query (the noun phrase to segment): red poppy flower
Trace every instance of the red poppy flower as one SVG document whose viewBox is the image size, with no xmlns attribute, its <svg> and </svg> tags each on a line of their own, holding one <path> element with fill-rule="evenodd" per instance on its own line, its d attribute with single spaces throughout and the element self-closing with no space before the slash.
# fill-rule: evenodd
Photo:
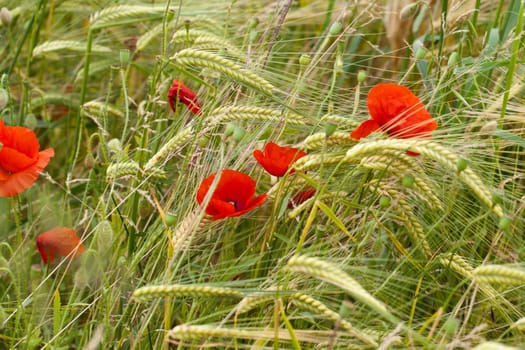
<svg viewBox="0 0 525 350">
<path fill-rule="evenodd" d="M 351 134 L 351 138 L 358 140 L 367 136 L 371 133 L 379 130 L 386 131 L 390 136 L 398 138 L 428 137 L 431 131 L 435 130 L 438 126 L 419 99 L 408 88 L 395 84 L 387 83 L 377 85 L 370 90 L 367 101 L 369 112 L 372 119 L 367 120 L 357 127 Z"/>
<path fill-rule="evenodd" d="M 220 175 L 220 179 L 208 204 L 205 210 L 208 215 L 212 216 L 212 220 L 217 220 L 229 217 L 240 216 L 262 204 L 267 197 L 266 193 L 254 198 L 256 186 L 255 181 L 245 174 L 234 170 L 223 170 Z M 197 203 L 202 204 L 217 174 L 215 173 L 204 179 L 199 188 L 197 194 Z"/>
<path fill-rule="evenodd" d="M 315 195 L 316 191 L 315 189 L 310 189 L 308 190 L 302 191 L 293 196 L 287 205 L 288 209 L 291 209 L 296 207 L 303 203 Z"/>
<path fill-rule="evenodd" d="M 49 264 L 53 263 L 55 259 L 55 255 L 62 256 L 69 256 L 70 258 L 74 258 L 80 255 L 85 250 L 85 246 L 80 241 L 79 237 L 74 229 L 65 227 L 57 227 L 37 236 L 36 243 L 38 249 L 44 263 Z"/>
<path fill-rule="evenodd" d="M 172 111 L 175 111 L 175 100 L 178 99 L 180 103 L 185 104 L 192 113 L 196 114 L 200 114 L 200 106 L 197 101 L 197 97 L 194 91 L 185 86 L 182 81 L 174 80 L 168 92 L 168 101 Z"/>
<path fill-rule="evenodd" d="M 13 196 L 22 192 L 33 184 L 38 177 L 40 172 L 46 167 L 51 157 L 55 156 L 52 148 L 39 152 L 40 146 L 34 132 L 29 129 L 22 127 L 17 127 L 5 126 L 3 121 L 0 120 L 0 197 L 8 197 Z"/>
<path fill-rule="evenodd" d="M 280 177 L 285 175 L 291 164 L 298 159 L 307 155 L 308 154 L 293 147 L 282 147 L 272 142 L 265 145 L 264 152 L 260 150 L 254 150 L 253 155 L 259 163 L 266 171 L 272 175 Z"/>
</svg>

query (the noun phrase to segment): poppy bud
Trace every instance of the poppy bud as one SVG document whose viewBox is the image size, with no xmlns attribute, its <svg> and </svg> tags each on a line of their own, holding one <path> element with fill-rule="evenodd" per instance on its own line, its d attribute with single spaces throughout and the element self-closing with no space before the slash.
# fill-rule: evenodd
<svg viewBox="0 0 525 350">
<path fill-rule="evenodd" d="M 419 4 L 418 2 L 414 2 L 414 3 L 409 4 L 402 8 L 400 12 L 400 19 L 404 21 L 405 20 L 407 20 L 413 17 L 417 11 L 419 6 Z"/>
<path fill-rule="evenodd" d="M 250 29 L 249 38 L 249 42 L 252 43 L 256 41 L 254 40 L 256 40 L 258 36 L 258 32 L 254 29 L 252 29 L 251 31 Z"/>
<path fill-rule="evenodd" d="M 343 25 L 339 22 L 334 22 L 330 28 L 329 32 L 331 33 L 329 34 L 335 36 L 341 34 L 344 28 Z"/>
<path fill-rule="evenodd" d="M 299 59 L 299 64 L 302 66 L 307 66 L 311 61 L 311 57 L 309 55 L 305 54 L 301 54 L 300 58 Z"/>
<path fill-rule="evenodd" d="M 30 113 L 24 119 L 24 124 L 28 129 L 32 129 L 33 130 L 36 128 L 37 122 L 36 116 L 34 114 Z"/>
<path fill-rule="evenodd" d="M 419 47 L 416 52 L 415 54 L 415 58 L 418 60 L 421 60 L 425 58 L 427 51 L 425 48 L 421 47 Z"/>
<path fill-rule="evenodd" d="M 224 135 L 226 137 L 230 137 L 234 132 L 236 128 L 236 125 L 233 123 L 228 123 L 225 128 Z"/>
<path fill-rule="evenodd" d="M 107 144 L 107 148 L 112 152 L 114 153 L 118 153 L 122 151 L 122 148 L 120 140 L 116 138 L 112 138 L 114 139 L 109 140 Z"/>
<path fill-rule="evenodd" d="M 451 317 L 447 317 L 444 323 L 443 328 L 445 332 L 445 333 L 452 337 L 456 334 L 460 326 L 460 325 L 459 321 L 455 318 Z"/>
<path fill-rule="evenodd" d="M 129 63 L 130 55 L 130 51 L 127 49 L 121 49 L 120 52 L 120 60 L 121 66 L 125 66 Z"/>
<path fill-rule="evenodd" d="M 468 165 L 468 161 L 466 159 L 462 158 L 458 158 L 457 163 L 456 161 L 457 171 L 460 172 L 466 169 Z"/>
<path fill-rule="evenodd" d="M 198 146 L 202 148 L 206 147 L 208 144 L 210 140 L 209 137 L 205 136 L 201 136 L 197 141 Z"/>
<path fill-rule="evenodd" d="M 251 29 L 255 28 L 259 23 L 259 19 L 257 17 L 253 17 L 252 19 L 251 17 L 250 23 L 249 21 L 248 27 Z"/>
<path fill-rule="evenodd" d="M 498 227 L 502 230 L 506 230 L 509 228 L 512 223 L 512 219 L 507 217 L 503 217 L 499 219 Z"/>
<path fill-rule="evenodd" d="M 363 70 L 359 70 L 358 74 L 357 75 L 357 80 L 359 83 L 363 83 L 367 78 L 367 72 Z"/>
<path fill-rule="evenodd" d="M 96 244 L 96 248 L 98 252 L 103 253 L 107 251 L 111 248 L 113 241 L 114 236 L 112 226 L 108 220 L 103 220 L 97 224 L 94 234 L 94 239 Z"/>
<path fill-rule="evenodd" d="M 390 198 L 386 196 L 381 196 L 379 200 L 379 206 L 382 208 L 386 208 L 390 206 L 391 202 Z"/>
<path fill-rule="evenodd" d="M 239 127 L 235 127 L 232 137 L 235 142 L 240 142 L 244 136 L 245 134 L 245 130 Z"/>
<path fill-rule="evenodd" d="M 2 7 L 0 11 L 0 20 L 4 26 L 8 26 L 12 21 L 12 15 L 10 11 L 5 7 Z"/>
<path fill-rule="evenodd" d="M 452 66 L 456 65 L 459 61 L 459 56 L 457 52 L 452 52 L 449 57 L 447 62 L 448 66 Z"/>
<path fill-rule="evenodd" d="M 491 198 L 493 203 L 496 204 L 500 204 L 502 201 L 502 196 L 501 194 L 497 192 L 493 192 Z"/>
<path fill-rule="evenodd" d="M 402 185 L 407 188 L 412 188 L 415 180 L 413 176 L 411 175 L 405 175 L 402 180 Z"/>
<path fill-rule="evenodd" d="M 7 90 L 0 88 L 0 111 L 4 109 L 7 105 L 9 101 L 9 96 Z"/>
<path fill-rule="evenodd" d="M 327 123 L 325 126 L 325 133 L 327 138 L 331 136 L 336 130 L 337 129 L 337 125 L 332 123 Z"/>
</svg>

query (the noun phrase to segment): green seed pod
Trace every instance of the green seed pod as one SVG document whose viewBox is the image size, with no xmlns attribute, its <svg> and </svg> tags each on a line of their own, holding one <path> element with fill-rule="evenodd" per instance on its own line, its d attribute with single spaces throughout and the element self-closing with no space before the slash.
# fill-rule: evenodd
<svg viewBox="0 0 525 350">
<path fill-rule="evenodd" d="M 245 134 L 245 130 L 239 127 L 236 127 L 233 133 L 232 137 L 235 142 L 240 142 L 244 136 Z"/>
<path fill-rule="evenodd" d="M 379 205 L 381 208 L 385 208 L 389 207 L 391 203 L 391 199 L 389 197 L 385 196 L 381 196 L 379 200 Z"/>
<path fill-rule="evenodd" d="M 337 129 L 337 125 L 332 123 L 327 123 L 325 126 L 325 133 L 327 138 L 331 136 L 336 130 Z"/>
<path fill-rule="evenodd" d="M 457 167 L 457 171 L 460 172 L 464 170 L 468 167 L 468 161 L 466 159 L 462 158 L 458 158 L 456 165 Z"/>
<path fill-rule="evenodd" d="M 460 326 L 460 322 L 456 319 L 452 317 L 448 317 L 445 321 L 443 327 L 445 333 L 451 337 L 455 335 L 457 332 Z"/>
<path fill-rule="evenodd" d="M 491 196 L 491 199 L 494 204 L 499 204 L 501 203 L 503 198 L 502 199 L 502 194 L 498 192 L 493 192 Z"/>
<path fill-rule="evenodd" d="M 499 221 L 498 226 L 501 230 L 505 230 L 509 229 L 512 223 L 512 219 L 507 217 L 501 217 Z"/>
<path fill-rule="evenodd" d="M 403 8 L 400 12 L 400 19 L 404 21 L 409 19 L 413 17 L 416 13 L 418 9 L 419 5 L 418 1 L 413 3 L 409 4 L 404 7 Z"/>
<path fill-rule="evenodd" d="M 110 249 L 113 242 L 114 236 L 112 226 L 108 220 L 103 220 L 97 224 L 94 234 L 94 238 L 98 252 L 102 254 Z"/>
<path fill-rule="evenodd" d="M 258 35 L 258 31 L 254 29 L 252 29 L 251 31 L 250 29 L 249 38 L 249 42 L 251 43 L 255 42 L 256 38 L 257 40 Z"/>
<path fill-rule="evenodd" d="M 31 113 L 27 115 L 26 116 L 24 119 L 24 123 L 25 127 L 26 127 L 33 130 L 36 128 L 37 122 L 36 116 L 33 114 Z"/>
<path fill-rule="evenodd" d="M 10 11 L 6 7 L 2 7 L 0 10 L 0 20 L 4 26 L 8 26 L 12 21 L 12 15 Z"/>
<path fill-rule="evenodd" d="M 301 66 L 305 66 L 309 65 L 311 61 L 311 57 L 309 55 L 305 54 L 301 54 L 300 58 L 299 59 L 299 63 Z"/>
<path fill-rule="evenodd" d="M 236 128 L 236 125 L 233 123 L 228 123 L 225 128 L 224 135 L 225 137 L 229 137 L 232 136 Z"/>
<path fill-rule="evenodd" d="M 357 80 L 359 83 L 363 83 L 367 78 L 367 72 L 363 70 L 359 70 L 358 74 L 357 75 Z"/>
<path fill-rule="evenodd" d="M 8 104 L 9 100 L 9 96 L 7 90 L 2 88 L 0 88 L 0 111 L 4 109 Z"/>
<path fill-rule="evenodd" d="M 459 61 L 459 56 L 457 52 L 452 52 L 449 57 L 447 62 L 448 66 L 453 66 L 460 62 Z"/>
<path fill-rule="evenodd" d="M 171 214 L 167 213 L 166 212 L 165 218 L 165 222 L 167 226 L 172 226 L 176 224 L 177 222 L 177 217 Z"/>
<path fill-rule="evenodd" d="M 413 176 L 411 175 L 405 175 L 402 180 L 402 185 L 407 188 L 412 188 L 415 180 Z"/>
<path fill-rule="evenodd" d="M 259 23 L 259 19 L 257 17 L 253 17 L 252 19 L 251 17 L 249 24 L 248 23 L 248 28 L 252 29 L 256 27 Z"/>
<path fill-rule="evenodd" d="M 427 53 L 427 50 L 425 48 L 421 47 L 419 48 L 418 48 L 415 54 L 415 58 L 418 60 L 420 60 L 424 59 Z"/>
<path fill-rule="evenodd" d="M 120 60 L 121 66 L 125 66 L 129 63 L 130 57 L 130 51 L 127 49 L 121 49 L 120 52 Z"/>
<path fill-rule="evenodd" d="M 209 137 L 205 136 L 201 136 L 198 140 L 197 142 L 198 146 L 202 148 L 206 147 L 209 143 L 210 140 Z"/>
<path fill-rule="evenodd" d="M 107 144 L 107 148 L 112 152 L 114 153 L 118 153 L 122 151 L 122 146 L 120 140 L 116 138 L 112 138 L 114 139 L 109 140 Z"/>
<path fill-rule="evenodd" d="M 339 22 L 334 22 L 330 28 L 329 33 L 334 36 L 338 35 L 342 33 L 344 28 L 342 24 Z"/>
</svg>

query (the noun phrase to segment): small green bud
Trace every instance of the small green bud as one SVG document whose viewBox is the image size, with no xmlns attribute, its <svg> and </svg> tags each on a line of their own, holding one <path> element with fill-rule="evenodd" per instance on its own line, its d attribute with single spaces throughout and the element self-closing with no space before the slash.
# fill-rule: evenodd
<svg viewBox="0 0 525 350">
<path fill-rule="evenodd" d="M 305 54 L 301 54 L 300 58 L 299 59 L 299 63 L 301 66 L 305 66 L 309 65 L 311 61 L 311 57 L 309 55 Z"/>
<path fill-rule="evenodd" d="M 26 127 L 33 130 L 36 128 L 37 124 L 37 120 L 35 115 L 31 113 L 27 115 L 26 116 L 24 119 L 24 123 L 25 127 Z"/>
<path fill-rule="evenodd" d="M 114 139 L 109 140 L 107 144 L 107 147 L 111 152 L 116 153 L 120 153 L 122 150 L 122 146 L 120 140 L 116 138 L 112 138 Z"/>
<path fill-rule="evenodd" d="M 210 140 L 209 137 L 205 136 L 201 136 L 198 140 L 197 143 L 199 147 L 203 148 L 207 146 Z"/>
<path fill-rule="evenodd" d="M 507 217 L 503 217 L 499 219 L 498 227 L 502 230 L 506 230 L 510 227 L 512 223 L 512 219 Z"/>
<path fill-rule="evenodd" d="M 457 170 L 458 172 L 462 172 L 464 170 L 468 167 L 468 161 L 466 159 L 462 158 L 458 158 L 457 163 L 456 161 Z"/>
<path fill-rule="evenodd" d="M 2 7 L 0 10 L 0 20 L 4 26 L 8 26 L 12 21 L 12 15 L 10 11 L 6 7 Z"/>
<path fill-rule="evenodd" d="M 172 226 L 176 224 L 177 223 L 177 219 L 176 216 L 172 215 L 173 214 L 166 213 L 165 218 L 165 222 L 167 226 Z"/>
<path fill-rule="evenodd" d="M 325 126 L 325 133 L 327 138 L 331 136 L 336 130 L 337 129 L 337 125 L 332 123 L 327 123 Z"/>
<path fill-rule="evenodd" d="M 381 196 L 379 200 L 379 205 L 381 208 L 385 208 L 389 207 L 391 203 L 391 199 L 389 197 L 385 196 Z"/>
<path fill-rule="evenodd" d="M 251 43 L 255 42 L 256 38 L 257 40 L 258 35 L 258 31 L 254 29 L 252 29 L 251 31 L 250 29 L 249 38 L 249 42 Z"/>
<path fill-rule="evenodd" d="M 87 153 L 85 157 L 83 162 L 85 167 L 88 169 L 92 169 L 95 165 L 96 164 L 96 160 L 92 153 Z"/>
<path fill-rule="evenodd" d="M 405 175 L 402 180 L 402 185 L 407 188 L 412 188 L 414 183 L 415 179 L 412 175 Z"/>
<path fill-rule="evenodd" d="M 427 51 L 425 48 L 421 47 L 419 48 L 418 48 L 415 54 L 415 58 L 418 60 L 421 60 L 425 58 Z"/>
<path fill-rule="evenodd" d="M 130 51 L 127 49 L 121 49 L 120 52 L 120 60 L 121 66 L 125 66 L 129 63 L 130 57 Z"/>
<path fill-rule="evenodd" d="M 451 337 L 455 335 L 460 327 L 460 323 L 457 319 L 452 317 L 448 317 L 445 321 L 443 327 L 445 333 Z"/>
<path fill-rule="evenodd" d="M 448 66 L 452 66 L 456 65 L 459 61 L 459 56 L 457 52 L 452 52 L 449 57 L 447 62 Z"/>
<path fill-rule="evenodd" d="M 0 88 L 0 111 L 4 109 L 7 105 L 9 101 L 9 97 L 8 93 L 6 89 Z"/>
<path fill-rule="evenodd" d="M 363 83 L 367 78 L 367 72 L 363 70 L 359 70 L 358 74 L 357 75 L 357 80 L 359 83 Z"/>
<path fill-rule="evenodd" d="M 419 4 L 418 2 L 414 2 L 414 3 L 409 4 L 402 8 L 400 12 L 400 19 L 404 21 L 409 19 L 413 17 L 417 11 L 419 6 Z"/>
<path fill-rule="evenodd" d="M 245 134 L 245 130 L 239 127 L 236 127 L 233 133 L 232 137 L 235 142 L 240 142 L 244 136 Z"/>
<path fill-rule="evenodd" d="M 225 137 L 229 137 L 232 136 L 236 128 L 236 125 L 233 123 L 228 123 L 225 128 L 224 135 Z"/>
<path fill-rule="evenodd" d="M 344 28 L 342 24 L 339 22 L 334 22 L 330 28 L 329 33 L 334 36 L 338 35 L 342 33 Z"/>
<path fill-rule="evenodd" d="M 248 28 L 253 29 L 259 24 L 259 19 L 256 17 L 252 17 L 254 18 L 251 18 L 249 23 L 248 24 Z"/>
<path fill-rule="evenodd" d="M 493 192 L 491 196 L 492 202 L 495 204 L 500 204 L 502 201 L 502 197 L 501 193 L 495 192 Z"/>
</svg>

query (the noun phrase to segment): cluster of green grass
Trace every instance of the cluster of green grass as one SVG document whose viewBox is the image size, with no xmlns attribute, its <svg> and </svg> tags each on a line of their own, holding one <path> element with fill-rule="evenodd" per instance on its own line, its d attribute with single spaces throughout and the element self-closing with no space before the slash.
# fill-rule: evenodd
<svg viewBox="0 0 525 350">
<path fill-rule="evenodd" d="M 397 1 L 248 1 L 138 2 L 57 0 L 26 2 L 0 0 L 12 15 L 0 24 L 0 60 L 1 86 L 10 96 L 0 114 L 5 123 L 33 128 L 43 146 L 55 148 L 55 155 L 36 185 L 14 198 L 0 198 L 0 348 L 133 348 L 322 348 L 505 349 L 525 344 L 525 72 L 523 38 L 524 4 L 520 1 L 440 1 L 400 7 Z M 440 125 L 429 140 L 399 140 L 376 134 L 355 143 L 348 134 L 368 116 L 366 94 L 378 82 L 393 82 L 410 87 Z M 247 172 L 257 181 L 257 193 L 270 193 L 266 204 L 243 216 L 209 223 L 195 200 L 196 189 L 205 177 L 226 168 Z M 79 258 L 43 266 L 34 244 L 35 236 L 55 226 L 75 227 L 87 248 Z M 273 180 L 257 165 L 251 153 L 269 141 L 303 148 L 309 154 L 295 163 L 296 174 Z M 203 114 L 194 116 L 180 104 L 173 113 L 167 105 L 167 91 L 174 78 L 196 90 Z M 316 196 L 294 209 L 286 208 L 291 197 L 303 188 L 316 187 Z M 405 155 L 407 149 L 421 153 L 417 158 Z"/>
</svg>

